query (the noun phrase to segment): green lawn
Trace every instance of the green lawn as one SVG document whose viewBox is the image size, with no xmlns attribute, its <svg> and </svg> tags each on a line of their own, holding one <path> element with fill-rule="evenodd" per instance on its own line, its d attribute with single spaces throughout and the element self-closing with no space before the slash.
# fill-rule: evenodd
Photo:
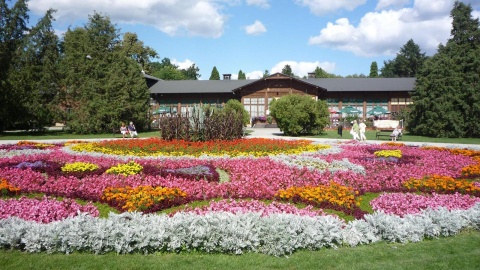
<svg viewBox="0 0 480 270">
<path fill-rule="evenodd" d="M 343 247 L 336 249 L 324 249 L 316 251 L 299 251 L 288 257 L 275 257 L 261 254 L 249 253 L 242 255 L 210 254 L 191 253 L 142 255 L 138 254 L 126 255 L 119 255 L 112 253 L 104 255 L 97 255 L 78 253 L 68 255 L 39 253 L 31 254 L 13 250 L 0 250 L 1 269 L 157 269 L 237 269 L 378 269 L 480 269 L 480 231 L 466 231 L 456 236 L 407 244 L 389 243 L 384 242 L 352 248 L 348 247 Z"/>
<path fill-rule="evenodd" d="M 404 132 L 400 141 L 401 142 L 423 142 L 442 143 L 465 144 L 480 144 L 480 138 L 437 138 L 421 136 L 410 135 L 410 132 Z M 354 138 L 350 135 L 348 130 L 343 130 L 343 136 L 338 135 L 336 130 L 326 130 L 323 135 L 314 136 L 310 136 L 314 138 L 337 139 L 351 139 Z M 376 131 L 372 130 L 367 130 L 366 133 L 367 140 L 376 140 Z M 390 141 L 390 138 L 386 137 L 382 137 L 382 141 Z"/>
<path fill-rule="evenodd" d="M 4 132 L 0 133 L 0 140 L 51 140 L 74 139 L 103 139 L 118 138 L 122 138 L 122 135 L 120 133 L 90 134 L 73 134 L 62 131 L 48 131 L 44 132 Z M 154 137 L 158 136 L 158 131 L 150 131 L 148 132 L 139 132 L 139 137 L 142 138 Z"/>
</svg>

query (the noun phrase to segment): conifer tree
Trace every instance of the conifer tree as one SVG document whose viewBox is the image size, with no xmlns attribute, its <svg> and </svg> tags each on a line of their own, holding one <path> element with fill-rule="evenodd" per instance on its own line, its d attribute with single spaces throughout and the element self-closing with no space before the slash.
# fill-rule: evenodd
<svg viewBox="0 0 480 270">
<path fill-rule="evenodd" d="M 246 80 L 246 75 L 241 69 L 238 74 L 238 80 Z"/>
<path fill-rule="evenodd" d="M 145 128 L 148 124 L 148 107 L 149 91 L 144 79 L 141 75 L 142 67 L 122 46 L 118 31 L 107 16 L 95 13 L 84 27 L 69 29 L 65 35 L 62 46 L 64 57 L 61 64 L 64 75 L 62 99 L 61 106 L 65 108 L 67 123 L 72 131 L 78 133 L 88 133 L 111 132 L 113 128 L 118 128 L 121 122 L 133 121 L 138 129 Z"/>
<path fill-rule="evenodd" d="M 445 45 L 440 45 L 437 52 L 431 59 L 427 60 L 417 79 L 415 90 L 412 94 L 413 103 L 410 118 L 409 129 L 416 134 L 437 137 L 480 137 L 480 71 L 480 28 L 479 19 L 472 18 L 472 6 L 456 1 L 451 12 L 452 24 L 451 37 Z"/>
<path fill-rule="evenodd" d="M 425 61 L 428 57 L 425 56 L 425 53 L 422 53 L 420 48 L 411 38 L 399 51 L 396 56 L 393 60 L 384 61 L 384 65 L 381 69 L 381 77 L 389 78 L 396 77 L 416 77 L 423 65 Z"/>
<path fill-rule="evenodd" d="M 369 77 L 371 78 L 375 78 L 378 77 L 378 66 L 376 61 L 372 62 L 370 69 L 370 73 Z"/>
<path fill-rule="evenodd" d="M 42 129 L 46 126 L 53 124 L 55 117 L 55 104 L 54 100 L 59 89 L 60 75 L 58 71 L 58 62 L 60 57 L 58 48 L 59 40 L 54 31 L 52 24 L 54 10 L 50 9 L 28 33 L 24 38 L 23 47 L 19 52 L 15 61 L 16 71 L 10 75 L 13 92 L 21 95 L 16 106 L 20 110 L 16 115 L 18 118 L 15 124 L 18 128 L 27 129 Z"/>
<path fill-rule="evenodd" d="M 215 65 L 212 70 L 211 75 L 209 79 L 210 80 L 220 80 L 220 76 L 218 71 Z"/>
<path fill-rule="evenodd" d="M 290 65 L 287 64 L 287 66 L 286 64 L 282 70 L 282 74 L 293 77 L 295 76 Z"/>
<path fill-rule="evenodd" d="M 23 92 L 17 93 L 14 87 L 15 82 L 12 82 L 11 74 L 15 74 L 14 68 L 21 52 L 18 48 L 22 48 L 25 41 L 26 34 L 29 29 L 27 26 L 29 20 L 27 2 L 26 0 L 18 0 L 10 9 L 5 0 L 1 0 L 0 3 L 0 116 L 0 131 L 12 128 L 18 120 L 23 118 L 23 113 L 19 106 Z"/>
</svg>

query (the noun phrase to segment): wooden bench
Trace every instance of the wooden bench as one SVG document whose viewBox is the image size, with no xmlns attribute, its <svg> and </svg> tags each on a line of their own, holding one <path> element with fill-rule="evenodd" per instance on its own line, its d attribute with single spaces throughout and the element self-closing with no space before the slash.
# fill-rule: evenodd
<svg viewBox="0 0 480 270">
<path fill-rule="evenodd" d="M 113 137 L 116 137 L 116 134 L 120 133 L 121 135 L 120 130 L 119 128 L 114 128 L 112 129 Z"/>
<path fill-rule="evenodd" d="M 384 128 L 380 129 L 377 129 L 376 134 L 376 139 L 379 140 L 383 137 L 386 137 L 391 138 L 390 134 L 391 135 L 394 129 L 391 129 Z M 400 132 L 397 137 L 397 140 L 401 140 L 402 134 L 401 132 Z"/>
</svg>

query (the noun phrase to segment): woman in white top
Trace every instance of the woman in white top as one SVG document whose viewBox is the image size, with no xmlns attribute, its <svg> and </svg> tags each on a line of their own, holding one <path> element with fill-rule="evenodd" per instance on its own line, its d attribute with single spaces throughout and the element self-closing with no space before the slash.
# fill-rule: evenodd
<svg viewBox="0 0 480 270">
<path fill-rule="evenodd" d="M 365 135 L 366 129 L 366 125 L 362 119 L 359 125 L 360 139 L 362 141 L 366 141 L 366 137 Z"/>
</svg>

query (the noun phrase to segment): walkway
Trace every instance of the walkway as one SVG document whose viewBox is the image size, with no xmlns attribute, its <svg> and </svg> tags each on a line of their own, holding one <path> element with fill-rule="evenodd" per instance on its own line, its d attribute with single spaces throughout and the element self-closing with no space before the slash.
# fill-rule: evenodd
<svg viewBox="0 0 480 270">
<path fill-rule="evenodd" d="M 247 130 L 252 130 L 253 132 L 245 138 L 265 138 L 288 139 L 306 139 L 315 141 L 321 143 L 335 144 L 336 143 L 352 141 L 350 135 L 348 134 L 342 138 L 334 139 L 316 138 L 294 137 L 289 137 L 283 135 L 279 128 L 247 128 Z M 471 149 L 480 150 L 480 145 L 470 144 L 455 144 L 443 143 L 421 142 L 411 142 L 399 141 L 405 145 L 418 146 L 425 146 L 427 145 L 432 146 L 454 148 L 467 148 Z M 358 142 L 364 144 L 377 144 L 389 142 L 385 140 L 368 140 L 365 142 Z M 66 139 L 53 139 L 51 140 L 37 140 L 39 141 L 49 143 L 57 143 L 66 141 Z M 0 144 L 14 144 L 21 140 L 0 140 Z M 111 140 L 108 138 L 104 138 L 100 139 L 81 139 L 87 141 L 92 141 Z"/>
</svg>

